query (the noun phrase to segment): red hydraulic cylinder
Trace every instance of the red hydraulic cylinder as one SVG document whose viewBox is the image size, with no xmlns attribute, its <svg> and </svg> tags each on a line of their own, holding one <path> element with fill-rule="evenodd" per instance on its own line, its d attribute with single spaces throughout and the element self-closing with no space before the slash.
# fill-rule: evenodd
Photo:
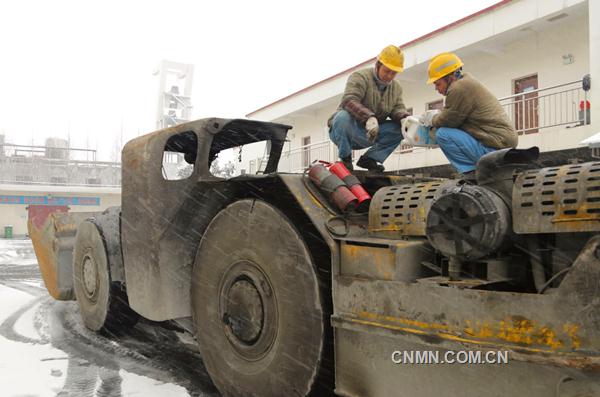
<svg viewBox="0 0 600 397">
<path fill-rule="evenodd" d="M 351 192 L 343 181 L 339 177 L 332 173 L 322 164 L 314 164 L 310 169 L 308 174 L 310 179 L 314 183 L 323 191 L 329 194 L 330 198 L 341 211 L 351 211 L 355 209 L 358 201 L 356 196 Z"/>
</svg>

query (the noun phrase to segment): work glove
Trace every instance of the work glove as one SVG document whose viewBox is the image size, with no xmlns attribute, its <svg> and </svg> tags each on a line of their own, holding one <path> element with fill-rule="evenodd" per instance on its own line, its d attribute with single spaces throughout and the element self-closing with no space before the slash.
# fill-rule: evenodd
<svg viewBox="0 0 600 397">
<path fill-rule="evenodd" d="M 437 110 L 429 110 L 419 117 L 419 122 L 423 125 L 427 127 L 431 127 L 434 116 L 438 114 L 439 110 L 435 109 Z"/>
<path fill-rule="evenodd" d="M 410 116 L 410 113 L 404 112 L 403 113 L 395 114 L 392 117 L 391 115 L 392 120 L 401 125 L 403 125 L 404 119 L 405 121 L 407 117 Z"/>
<path fill-rule="evenodd" d="M 365 126 L 367 133 L 367 137 L 370 143 L 372 144 L 376 141 L 379 131 L 379 124 L 377 118 L 373 116 L 372 116 L 367 119 Z"/>
</svg>

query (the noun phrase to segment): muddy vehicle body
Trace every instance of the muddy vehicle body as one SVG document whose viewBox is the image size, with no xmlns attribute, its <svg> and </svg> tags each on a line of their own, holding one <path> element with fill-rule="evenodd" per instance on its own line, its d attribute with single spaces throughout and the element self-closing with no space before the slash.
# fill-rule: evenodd
<svg viewBox="0 0 600 397">
<path fill-rule="evenodd" d="M 526 393 L 530 396 L 590 396 L 599 394 L 600 332 L 600 162 L 536 169 L 537 150 L 503 150 L 486 155 L 478 164 L 477 182 L 401 175 L 358 175 L 373 198 L 367 212 L 341 213 L 305 175 L 275 172 L 289 125 L 213 118 L 194 121 L 134 139 L 123 148 L 122 207 L 74 218 L 66 212 L 31 216 L 30 231 L 48 291 L 57 299 L 77 299 L 86 325 L 96 331 L 132 326 L 139 315 L 154 321 L 174 320 L 195 336 L 210 376 L 224 396 L 338 395 L 343 396 L 498 396 Z M 257 141 L 269 141 L 268 163 L 263 174 L 222 179 L 211 175 L 208 168 L 220 151 Z M 509 352 L 509 364 L 399 363 L 406 353 L 467 352 Z M 164 152 L 178 152 L 194 167 L 190 177 L 167 181 L 162 168 Z"/>
</svg>

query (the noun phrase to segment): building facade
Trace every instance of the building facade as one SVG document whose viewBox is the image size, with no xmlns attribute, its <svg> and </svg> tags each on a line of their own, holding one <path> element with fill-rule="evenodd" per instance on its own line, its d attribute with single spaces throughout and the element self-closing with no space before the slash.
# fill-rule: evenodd
<svg viewBox="0 0 600 397">
<path fill-rule="evenodd" d="M 48 139 L 45 146 L 36 146 L 16 145 L 4 143 L 4 139 L 0 139 L 0 238 L 9 233 L 18 237 L 27 235 L 27 209 L 29 205 L 67 205 L 72 212 L 90 212 L 101 211 L 111 206 L 119 206 L 121 199 L 121 163 L 95 161 L 96 154 L 94 150 L 70 148 L 67 141 L 55 139 Z"/>
<path fill-rule="evenodd" d="M 544 152 L 580 147 L 580 142 L 594 133 L 600 131 L 600 108 L 600 89 L 585 89 L 582 80 L 585 75 L 600 76 L 600 5 L 598 1 L 574 0 L 505 0 L 410 42 L 400 45 L 405 54 L 405 71 L 396 77 L 403 87 L 405 103 L 412 113 L 418 115 L 429 109 L 443 106 L 443 99 L 431 85 L 426 85 L 428 61 L 436 54 L 451 51 L 459 55 L 465 64 L 464 69 L 488 87 L 498 98 L 519 132 L 519 147 L 538 146 Z M 246 116 L 253 119 L 279 122 L 292 125 L 280 164 L 280 172 L 301 172 L 315 159 L 337 161 L 337 149 L 329 140 L 326 121 L 338 106 L 348 77 L 353 71 L 374 65 L 374 58 L 263 107 Z M 386 170 L 406 170 L 448 164 L 440 149 L 412 148 L 403 144 L 385 162 Z M 251 173 L 260 172 L 264 162 L 264 147 L 257 144 L 242 149 L 241 171 Z"/>
</svg>

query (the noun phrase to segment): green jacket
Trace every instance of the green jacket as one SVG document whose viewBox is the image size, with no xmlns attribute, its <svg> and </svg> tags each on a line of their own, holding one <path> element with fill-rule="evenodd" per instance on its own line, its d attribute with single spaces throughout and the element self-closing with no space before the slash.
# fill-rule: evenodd
<svg viewBox="0 0 600 397">
<path fill-rule="evenodd" d="M 445 101 L 445 105 L 441 112 L 433 118 L 432 123 L 433 127 L 447 127 L 460 129 L 465 131 L 486 146 L 498 149 L 516 147 L 518 142 L 518 137 L 512 123 L 498 101 L 496 97 L 479 82 L 465 73 L 462 78 L 452 83 L 449 87 Z"/>
<path fill-rule="evenodd" d="M 373 66 L 352 73 L 348 78 L 343 96 L 339 106 L 335 113 L 328 119 L 328 126 L 330 126 L 333 118 L 337 112 L 343 109 L 347 111 L 363 125 L 369 117 L 375 116 L 380 123 L 386 120 L 388 117 L 397 122 L 406 114 L 406 109 L 402 99 L 402 89 L 399 83 L 395 79 L 390 83 L 381 94 L 378 88 L 375 79 Z M 352 102 L 359 101 L 359 106 L 352 106 Z"/>
</svg>

